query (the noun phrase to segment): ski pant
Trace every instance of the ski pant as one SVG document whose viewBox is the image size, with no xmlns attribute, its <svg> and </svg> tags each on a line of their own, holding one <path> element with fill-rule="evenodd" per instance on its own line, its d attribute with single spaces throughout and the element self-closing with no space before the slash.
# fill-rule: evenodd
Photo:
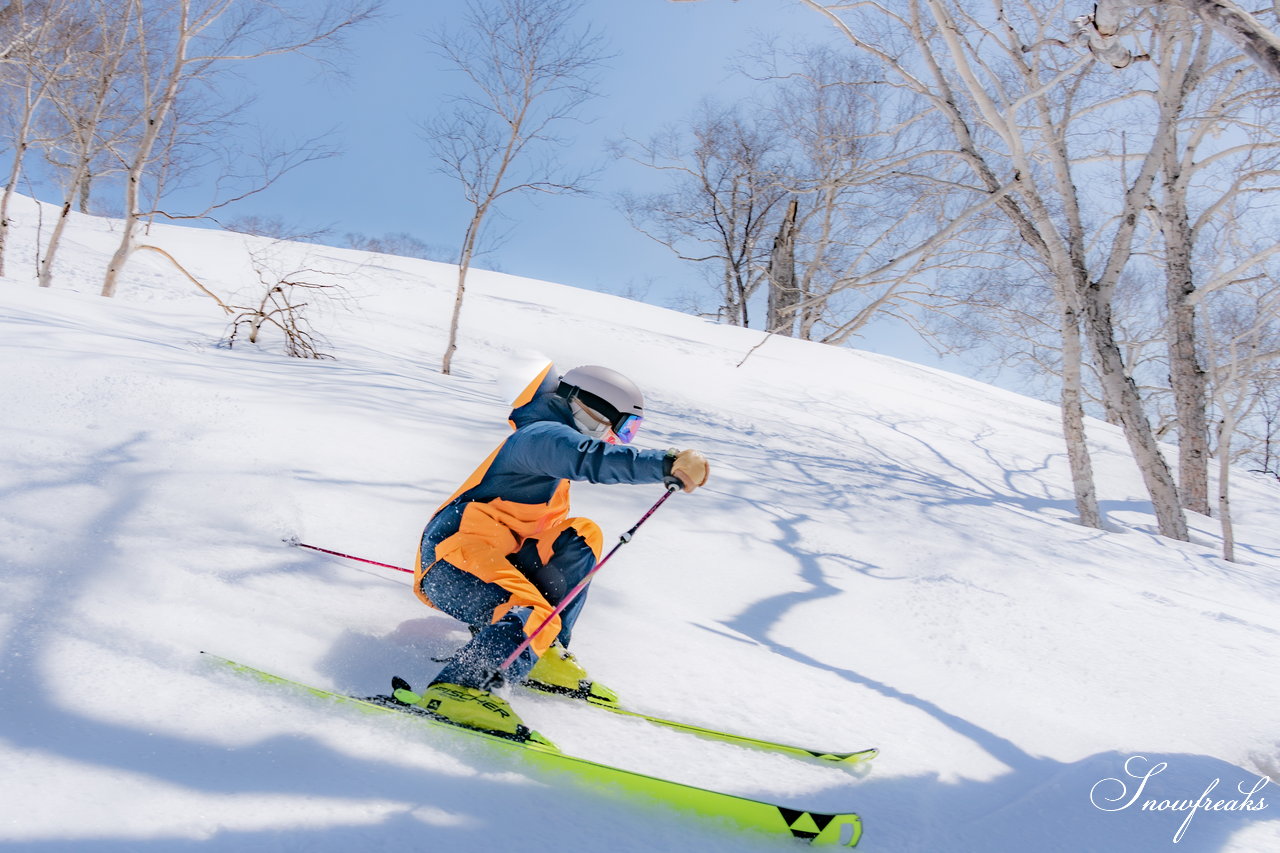
<svg viewBox="0 0 1280 853">
<path fill-rule="evenodd" d="M 448 559 L 435 558 L 437 544 L 430 524 L 424 532 L 421 554 L 424 572 L 420 581 L 421 593 L 433 606 L 473 627 L 473 639 L 454 655 L 433 681 L 485 688 L 501 663 L 550 616 L 552 609 L 592 570 L 599 558 L 604 538 L 598 526 L 587 518 L 570 518 L 535 539 L 525 539 L 512 553 L 503 553 L 482 537 L 459 543 L 457 532 L 449 538 Z M 534 640 L 505 672 L 505 678 L 520 682 L 555 640 L 568 647 L 574 624 L 587 596 L 585 588 Z"/>
</svg>

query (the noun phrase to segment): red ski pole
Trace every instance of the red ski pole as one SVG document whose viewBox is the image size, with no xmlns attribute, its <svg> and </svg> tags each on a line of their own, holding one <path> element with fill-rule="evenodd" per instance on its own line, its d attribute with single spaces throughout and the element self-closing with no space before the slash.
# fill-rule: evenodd
<svg viewBox="0 0 1280 853">
<path fill-rule="evenodd" d="M 607 554 L 584 576 L 580 582 L 567 592 L 563 599 L 555 606 L 551 612 L 499 666 L 499 673 L 510 666 L 530 645 L 543 629 L 563 611 L 587 586 L 592 578 L 624 544 L 628 543 L 638 529 L 680 486 L 676 480 L 669 480 L 666 484 L 666 491 L 644 515 L 627 531 Z"/>
<path fill-rule="evenodd" d="M 319 552 L 359 562 L 413 574 L 413 570 L 395 565 L 376 561 L 304 543 L 294 537 L 283 541 L 288 544 L 297 547 L 305 548 Z"/>
</svg>

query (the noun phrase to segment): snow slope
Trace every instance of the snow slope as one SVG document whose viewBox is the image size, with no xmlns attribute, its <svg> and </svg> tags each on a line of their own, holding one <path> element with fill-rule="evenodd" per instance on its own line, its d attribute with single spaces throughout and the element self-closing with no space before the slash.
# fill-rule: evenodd
<svg viewBox="0 0 1280 853">
<path fill-rule="evenodd" d="M 404 574 L 286 547 L 287 537 L 407 567 L 427 516 L 507 433 L 505 403 L 532 350 L 565 367 L 602 362 L 628 373 L 648 393 L 650 413 L 637 444 L 703 448 L 714 464 L 707 488 L 673 498 L 598 577 L 574 647 L 593 674 L 644 711 L 837 750 L 877 745 L 884 751 L 867 776 L 711 743 L 544 698 L 514 697 L 525 719 L 571 752 L 678 780 L 813 809 L 860 811 L 867 851 L 1280 851 L 1280 487 L 1242 472 L 1235 484 L 1240 563 L 1219 560 L 1216 521 L 1193 516 L 1194 542 L 1160 540 L 1120 434 L 1101 422 L 1090 426 L 1109 532 L 1076 526 L 1054 408 L 956 376 L 857 351 L 772 339 L 738 366 L 759 335 L 594 292 L 497 274 L 473 273 L 454 376 L 437 373 L 455 273 L 446 265 L 158 225 L 149 237 L 225 300 L 244 303 L 262 289 L 252 265 L 346 284 L 344 302 L 315 301 L 312 318 L 337 360 L 305 361 L 281 357 L 278 337 L 224 349 L 225 315 L 157 253 L 137 253 L 116 300 L 95 295 L 119 223 L 78 216 L 52 290 L 30 281 L 37 214 L 29 202 L 18 212 L 0 311 L 0 847 L 30 851 L 302 850 L 753 851 L 796 849 L 795 845 L 577 785 L 433 737 L 407 720 L 365 718 L 219 671 L 197 654 L 204 649 L 313 683 L 362 694 L 385 690 L 393 673 L 423 684 L 467 632 L 414 600 Z M 575 505 L 614 538 L 654 502 L 660 488 L 575 486 Z M 1206 792 L 1221 809 L 1175 810 Z"/>
</svg>

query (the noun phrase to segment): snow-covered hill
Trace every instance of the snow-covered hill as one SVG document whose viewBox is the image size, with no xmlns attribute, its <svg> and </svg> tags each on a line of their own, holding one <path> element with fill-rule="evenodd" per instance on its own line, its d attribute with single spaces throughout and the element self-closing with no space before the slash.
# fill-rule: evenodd
<svg viewBox="0 0 1280 853">
<path fill-rule="evenodd" d="M 861 812 L 867 851 L 1280 851 L 1280 487 L 1242 473 L 1235 484 L 1240 563 L 1221 562 L 1216 521 L 1194 516 L 1192 544 L 1160 540 L 1120 434 L 1099 422 L 1090 431 L 1111 531 L 1077 526 L 1053 407 L 945 373 L 851 350 L 772 339 L 738 366 L 760 335 L 602 294 L 499 274 L 473 273 L 453 376 L 438 374 L 455 273 L 446 265 L 158 225 L 149 237 L 228 303 L 247 304 L 262 293 L 257 269 L 346 284 L 345 300 L 316 299 L 309 312 L 336 361 L 285 359 L 276 337 L 223 349 L 226 315 L 158 253 L 137 253 L 116 300 L 95 295 L 118 224 L 78 216 L 52 290 L 31 281 L 36 209 L 28 202 L 18 212 L 0 310 L 0 846 L 20 850 L 135 851 L 754 851 L 793 849 L 791 844 L 574 784 L 435 739 L 408 720 L 366 718 L 217 670 L 197 654 L 201 649 L 355 694 L 385 691 L 393 673 L 423 684 L 467 632 L 414 600 L 404 574 L 284 546 L 287 537 L 407 567 L 426 517 L 507 433 L 505 402 L 531 351 L 566 367 L 599 362 L 626 372 L 647 392 L 649 414 L 637 444 L 702 448 L 714 465 L 708 488 L 671 500 L 599 576 L 574 644 L 591 673 L 642 710 L 797 743 L 884 750 L 867 776 L 702 741 L 549 699 L 514 697 L 525 719 L 570 752 L 683 781 L 819 810 Z M 599 520 L 611 541 L 656 500 L 655 488 L 577 485 L 574 509 Z"/>
</svg>

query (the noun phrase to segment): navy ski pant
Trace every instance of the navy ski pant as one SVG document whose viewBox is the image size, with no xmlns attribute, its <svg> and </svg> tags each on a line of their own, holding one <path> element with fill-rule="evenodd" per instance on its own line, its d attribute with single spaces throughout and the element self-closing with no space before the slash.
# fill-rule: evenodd
<svg viewBox="0 0 1280 853">
<path fill-rule="evenodd" d="M 538 625 L 528 623 L 534 608 L 527 606 L 511 606 L 514 592 L 447 561 L 434 560 L 421 578 L 421 590 L 437 608 L 472 627 L 474 635 L 433 680 L 477 688 L 487 686 L 500 665 Z M 549 560 L 540 555 L 540 540 L 527 539 L 516 552 L 504 557 L 531 584 L 545 601 L 553 607 L 589 573 L 599 556 L 588 536 L 599 542 L 599 533 L 593 522 L 586 522 L 595 530 L 561 529 L 551 544 Z M 583 590 L 560 614 L 560 630 L 555 640 L 567 648 L 588 590 Z M 503 674 L 506 679 L 521 682 L 538 659 L 531 646 Z M 429 525 L 422 549 L 424 563 L 435 550 Z M 495 613 L 505 607 L 507 611 L 494 622 Z"/>
</svg>

